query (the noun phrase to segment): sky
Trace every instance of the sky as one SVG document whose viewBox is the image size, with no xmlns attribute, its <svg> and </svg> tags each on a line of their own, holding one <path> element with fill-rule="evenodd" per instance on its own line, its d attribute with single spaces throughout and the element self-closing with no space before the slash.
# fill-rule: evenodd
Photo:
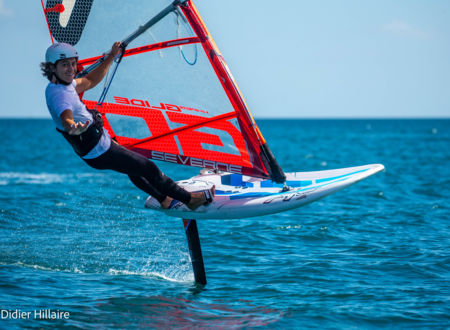
<svg viewBox="0 0 450 330">
<path fill-rule="evenodd" d="M 450 0 L 323 0 L 319 1 L 295 0 L 276 1 L 262 0 L 196 0 L 195 4 L 228 64 L 255 118 L 450 118 Z M 0 55 L 2 78 L 0 82 L 0 118 L 50 118 L 45 103 L 44 92 L 47 82 L 40 74 L 39 66 L 50 43 L 50 39 L 39 0 L 0 0 L 0 33 L 2 44 Z M 125 36 L 117 36 L 118 41 Z"/>
</svg>

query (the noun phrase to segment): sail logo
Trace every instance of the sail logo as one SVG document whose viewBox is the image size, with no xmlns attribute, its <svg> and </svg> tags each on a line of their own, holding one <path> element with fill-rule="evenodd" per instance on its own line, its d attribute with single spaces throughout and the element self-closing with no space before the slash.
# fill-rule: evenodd
<svg viewBox="0 0 450 330">
<path fill-rule="evenodd" d="M 263 204 L 269 204 L 275 201 L 289 202 L 292 200 L 298 200 L 305 199 L 307 196 L 307 194 L 302 192 L 293 192 L 295 193 L 282 194 L 268 199 L 263 202 Z M 312 189 L 310 192 L 313 191 Z"/>
<path fill-rule="evenodd" d="M 173 105 L 174 104 L 162 103 L 160 102 L 159 106 L 151 106 L 148 100 L 134 99 L 130 99 L 123 97 L 114 96 L 114 101 L 118 104 L 126 105 L 158 110 L 164 110 L 182 112 L 182 110 L 186 110 L 191 111 L 208 114 L 208 111 L 202 110 L 197 109 L 189 107 Z"/>
<path fill-rule="evenodd" d="M 232 173 L 239 174 L 243 174 L 242 170 L 242 166 L 230 164 L 197 158 L 190 157 L 188 156 L 178 155 L 156 151 L 151 151 L 151 158 L 155 160 L 170 162 L 172 163 L 210 169 Z"/>
<path fill-rule="evenodd" d="M 68 0 L 63 0 L 62 4 L 61 6 L 65 9 L 61 12 L 60 13 L 59 22 L 62 27 L 66 28 L 69 21 L 73 11 L 74 6 L 76 2 Z"/>
<path fill-rule="evenodd" d="M 68 43 L 75 46 L 79 41 L 84 30 L 88 17 L 90 13 L 93 0 L 47 0 L 45 11 L 51 34 L 56 41 Z"/>
</svg>

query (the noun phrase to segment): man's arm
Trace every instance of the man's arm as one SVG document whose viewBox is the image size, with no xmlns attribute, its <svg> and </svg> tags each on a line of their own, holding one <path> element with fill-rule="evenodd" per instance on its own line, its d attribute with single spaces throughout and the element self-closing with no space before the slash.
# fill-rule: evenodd
<svg viewBox="0 0 450 330">
<path fill-rule="evenodd" d="M 76 123 L 73 119 L 73 114 L 71 110 L 67 109 L 61 113 L 60 118 L 66 132 L 71 135 L 79 135 L 86 131 L 90 122 L 87 120 L 84 124 L 80 122 Z"/>
<path fill-rule="evenodd" d="M 107 73 L 110 66 L 113 61 L 115 56 L 119 54 L 121 50 L 120 46 L 121 42 L 115 42 L 113 45 L 109 54 L 105 59 L 99 66 L 89 73 L 84 77 L 75 79 L 76 81 L 76 92 L 79 94 L 94 87 L 99 83 L 100 83 Z"/>
</svg>

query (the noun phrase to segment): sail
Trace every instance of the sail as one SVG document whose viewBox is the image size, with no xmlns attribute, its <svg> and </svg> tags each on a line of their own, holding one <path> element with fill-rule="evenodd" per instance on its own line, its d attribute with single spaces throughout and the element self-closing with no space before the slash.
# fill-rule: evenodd
<svg viewBox="0 0 450 330">
<path fill-rule="evenodd" d="M 88 107 L 97 109 L 103 115 L 106 129 L 118 143 L 151 159 L 265 178 L 280 182 L 285 182 L 285 176 L 275 159 L 250 113 L 242 95 L 224 60 L 191 0 L 151 0 L 116 1 L 112 0 L 47 0 L 45 4 L 41 1 L 53 42 L 66 42 L 75 46 L 82 57 L 79 62 L 88 70 L 101 61 L 104 53 L 109 50 L 113 42 L 122 38 L 127 47 L 105 81 L 105 85 L 100 84 L 84 94 L 83 100 Z M 98 101 L 102 93 L 107 97 Z"/>
</svg>

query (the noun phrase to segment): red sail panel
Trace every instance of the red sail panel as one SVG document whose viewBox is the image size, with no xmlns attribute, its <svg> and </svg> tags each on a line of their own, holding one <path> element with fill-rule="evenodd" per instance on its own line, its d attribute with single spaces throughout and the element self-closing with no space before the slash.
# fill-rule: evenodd
<svg viewBox="0 0 450 330">
<path fill-rule="evenodd" d="M 210 118 L 173 111 L 166 110 L 168 108 L 177 109 L 175 105 L 161 104 L 157 107 L 162 109 L 151 109 L 142 107 L 104 103 L 99 109 L 104 115 L 105 127 L 118 143 L 143 155 L 152 159 L 166 161 L 179 164 L 249 175 L 255 175 L 255 170 L 250 158 L 243 135 L 229 120 L 236 117 L 237 113 L 233 112 Z M 108 119 L 108 115 L 116 115 L 143 119 L 152 135 L 146 138 L 140 139 L 118 135 Z M 197 129 L 207 127 L 230 136 L 239 153 L 233 154 L 203 148 L 202 144 L 214 145 L 224 147 L 220 135 L 202 132 Z M 164 114 L 165 111 L 170 122 L 183 124 L 180 128 L 171 129 Z M 96 102 L 84 100 L 85 104 L 90 108 L 95 107 Z M 182 155 L 179 149 L 183 150 Z"/>
</svg>

